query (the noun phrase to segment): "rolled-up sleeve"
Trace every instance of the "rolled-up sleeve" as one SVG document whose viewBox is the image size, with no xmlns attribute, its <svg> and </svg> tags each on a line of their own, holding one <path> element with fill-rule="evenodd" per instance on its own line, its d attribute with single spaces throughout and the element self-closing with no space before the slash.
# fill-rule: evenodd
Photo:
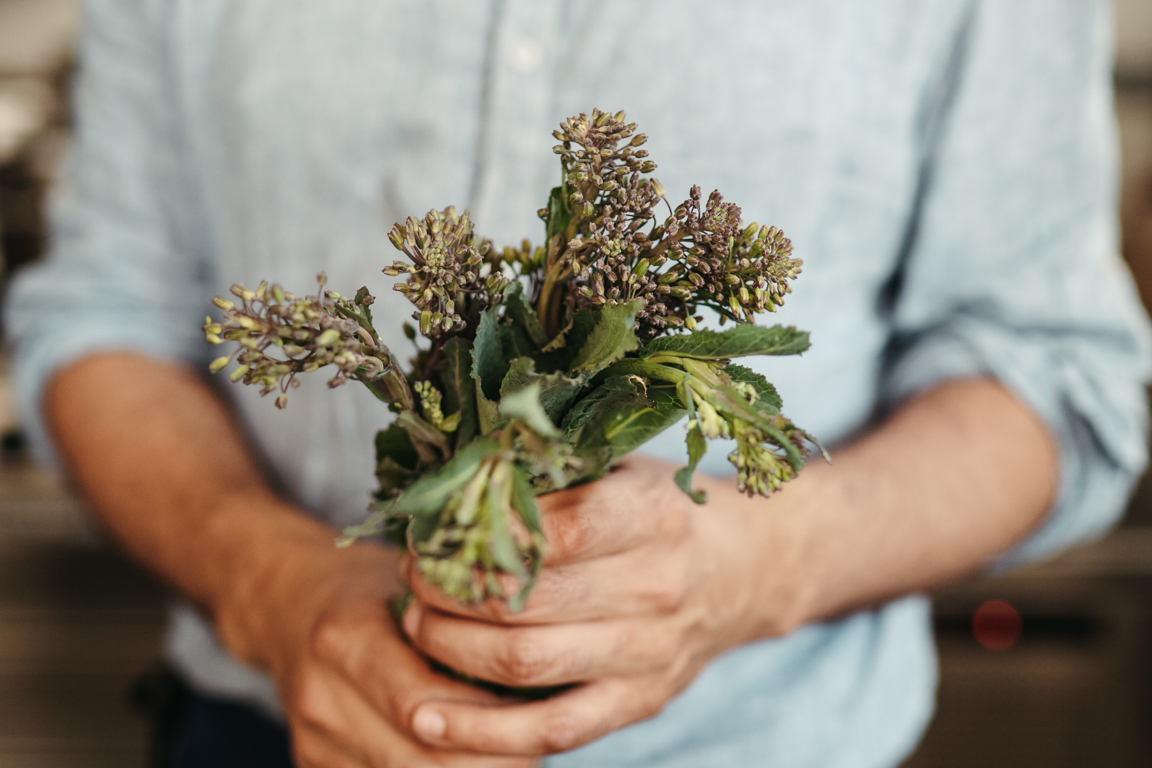
<svg viewBox="0 0 1152 768">
<path fill-rule="evenodd" d="M 1147 412 L 1144 385 L 1151 369 L 1148 321 L 1118 251 L 1116 134 L 1111 101 L 1110 13 L 1104 0 L 991 0 L 977 3 L 955 60 L 954 90 L 928 161 L 923 206 L 893 312 L 895 349 L 885 380 L 885 394 L 894 402 L 947 378 L 977 375 L 996 377 L 1037 413 L 1060 443 L 1059 498 L 1042 527 L 999 561 L 1003 567 L 1031 560 L 1100 534 L 1119 517 L 1132 486 L 1146 464 Z"/>
<path fill-rule="evenodd" d="M 182 148 L 173 88 L 167 87 L 157 5 L 138 0 L 97 0 L 87 4 L 75 101 L 78 128 L 61 186 L 52 204 L 52 237 L 48 259 L 18 275 L 7 296 L 5 323 L 15 349 L 14 378 L 21 419 L 40 458 L 51 460 L 52 452 L 40 409 L 43 390 L 55 372 L 82 357 L 103 351 L 130 350 L 169 360 L 202 360 L 207 351 L 199 330 L 207 309 L 207 264 L 201 244 L 187 234 L 194 226 L 196 199 L 181 168 Z"/>
</svg>

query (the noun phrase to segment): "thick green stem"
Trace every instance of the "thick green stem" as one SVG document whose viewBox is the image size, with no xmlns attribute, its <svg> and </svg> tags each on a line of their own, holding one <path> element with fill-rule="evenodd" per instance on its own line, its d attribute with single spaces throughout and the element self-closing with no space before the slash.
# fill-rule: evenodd
<svg viewBox="0 0 1152 768">
<path fill-rule="evenodd" d="M 394 403 L 402 409 L 411 411 L 415 409 L 415 400 L 407 381 L 401 372 L 398 361 L 385 346 L 384 349 L 388 356 L 384 374 L 374 379 L 359 379 L 377 398 L 385 402 Z"/>
<path fill-rule="evenodd" d="M 558 323 L 562 298 L 562 294 L 556 290 L 561 281 L 569 276 L 566 266 L 562 262 L 557 262 L 550 267 L 547 273 L 538 298 L 536 308 L 537 314 L 549 339 L 553 339 L 559 330 Z"/>
</svg>

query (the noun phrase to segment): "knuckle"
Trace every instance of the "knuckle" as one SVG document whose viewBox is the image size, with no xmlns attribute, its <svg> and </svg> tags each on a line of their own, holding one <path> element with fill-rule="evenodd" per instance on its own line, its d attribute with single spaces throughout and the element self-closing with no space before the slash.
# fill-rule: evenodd
<svg viewBox="0 0 1152 768">
<path fill-rule="evenodd" d="M 290 699 L 291 711 L 303 722 L 317 728 L 326 728 L 333 720 L 335 714 L 328 690 L 322 683 L 313 679 L 307 678 L 298 684 Z M 302 744 L 310 744 L 313 740 L 303 737 Z"/>
<path fill-rule="evenodd" d="M 594 534 L 593 527 L 587 515 L 580 511 L 575 509 L 559 518 L 549 537 L 549 544 L 553 554 L 557 557 L 562 558 L 581 551 L 587 548 L 593 540 Z"/>
<path fill-rule="evenodd" d="M 345 657 L 349 649 L 349 640 L 347 628 L 337 613 L 330 609 L 323 612 L 316 620 L 311 629 L 309 640 L 309 647 L 313 654 L 321 658 L 334 659 Z"/>
<path fill-rule="evenodd" d="M 646 639 L 645 645 L 646 649 L 645 653 L 649 662 L 647 666 L 650 670 L 666 669 L 673 666 L 679 654 L 679 645 L 678 638 L 672 633 L 656 633 L 655 635 Z"/>
<path fill-rule="evenodd" d="M 532 594 L 536 598 L 535 605 L 562 606 L 578 603 L 591 598 L 592 586 L 587 579 L 573 577 L 574 571 L 572 567 L 560 565 L 553 568 L 545 568 L 541 570 Z M 508 623 L 515 622 L 522 614 L 512 613 L 510 617 L 503 620 Z"/>
<path fill-rule="evenodd" d="M 394 687 L 385 696 L 386 705 L 391 711 L 390 715 L 393 722 L 404 731 L 411 728 L 412 719 L 417 708 L 423 700 L 418 697 L 416 691 L 407 689 L 407 687 Z"/>
<path fill-rule="evenodd" d="M 503 651 L 498 658 L 498 670 L 509 680 L 515 683 L 527 685 L 540 680 L 552 667 L 551 657 L 538 642 L 522 633 L 512 633 Z"/>
<path fill-rule="evenodd" d="M 550 754 L 568 751 L 579 745 L 580 739 L 580 730 L 577 724 L 573 719 L 566 717 L 558 717 L 552 719 L 545 724 L 542 731 L 542 746 L 545 753 Z"/>
<path fill-rule="evenodd" d="M 492 599 L 483 605 L 479 612 L 484 616 L 498 623 L 505 624 L 509 624 L 516 623 L 522 616 L 522 611 L 513 611 L 503 600 L 497 599 Z"/>
<path fill-rule="evenodd" d="M 667 569 L 660 577 L 651 581 L 646 585 L 645 594 L 647 601 L 658 613 L 674 613 L 680 610 L 684 605 L 688 591 L 688 579 L 682 568 Z"/>
<path fill-rule="evenodd" d="M 319 739 L 313 736 L 294 737 L 292 748 L 294 764 L 300 768 L 332 768 L 333 764 L 327 752 L 320 743 Z"/>
<path fill-rule="evenodd" d="M 662 683 L 657 685 L 651 686 L 645 704 L 645 717 L 648 718 L 658 715 L 663 711 L 675 694 L 674 687 L 667 683 Z"/>
</svg>

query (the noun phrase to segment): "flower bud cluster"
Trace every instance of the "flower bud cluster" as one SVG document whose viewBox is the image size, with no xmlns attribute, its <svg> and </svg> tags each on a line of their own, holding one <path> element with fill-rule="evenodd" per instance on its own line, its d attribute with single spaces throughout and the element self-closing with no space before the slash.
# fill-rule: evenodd
<svg viewBox="0 0 1152 768">
<path fill-rule="evenodd" d="M 440 211 L 429 211 L 422 221 L 410 216 L 404 224 L 396 223 L 388 235 L 392 244 L 406 255 L 411 263 L 397 261 L 382 271 L 391 276 L 409 274 L 409 279 L 393 286 L 417 307 L 412 317 L 419 321 L 420 332 L 427 337 L 434 338 L 466 329 L 468 317 L 488 307 L 509 282 L 488 259 L 492 244 L 475 237 L 468 210 L 458 216 L 452 206 Z"/>
<path fill-rule="evenodd" d="M 727 457 L 738 473 L 738 489 L 750 496 L 768 496 L 797 474 L 789 459 L 784 442 L 805 458 L 809 452 L 806 441 L 813 439 L 781 414 L 761 414 L 776 431 L 765 430 L 727 410 L 723 412 L 710 401 L 709 389 L 719 383 L 726 385 L 753 408 L 759 399 L 758 391 L 749 384 L 732 380 L 724 371 L 724 363 L 701 363 L 684 359 L 683 364 L 690 374 L 688 390 L 693 401 L 694 415 L 686 424 L 687 430 L 698 430 L 706 439 L 730 438 L 736 440 L 736 448 Z"/>
<path fill-rule="evenodd" d="M 700 187 L 693 185 L 688 199 L 677 207 L 661 228 L 669 259 L 674 264 L 660 276 L 671 294 L 684 301 L 693 311 L 697 305 L 709 306 L 728 319 L 752 322 L 756 313 L 774 310 L 783 303 L 785 294 L 792 291 L 789 282 L 800 274 L 802 261 L 791 258 L 792 244 L 777 227 L 762 227 L 754 223 L 744 227 L 739 206 L 724 202 L 719 191 L 713 191 L 702 205 Z"/>
<path fill-rule="evenodd" d="M 336 373 L 328 383 L 330 387 L 338 386 L 353 378 L 370 382 L 383 377 L 391 369 L 389 352 L 364 325 L 351 317 L 372 303 L 373 298 L 363 289 L 354 301 L 322 289 L 327 280 L 322 273 L 318 278 L 320 289 L 317 295 L 298 297 L 264 281 L 253 291 L 239 284 L 232 286 L 231 292 L 239 302 L 217 296 L 212 303 L 225 314 L 219 323 L 208 318 L 203 328 L 207 340 L 217 345 L 231 340 L 239 346 L 231 355 L 218 358 L 209 366 L 214 373 L 222 369 L 234 359 L 239 364 L 230 375 L 231 380 L 260 386 L 262 396 L 280 389 L 276 402 L 278 409 L 286 406 L 288 389 L 299 385 L 296 374 L 315 370 L 328 365 L 336 366 Z"/>
<path fill-rule="evenodd" d="M 645 300 L 637 318 L 637 334 L 646 340 L 674 328 L 695 328 L 699 306 L 714 308 L 724 319 L 751 322 L 756 313 L 776 310 L 790 290 L 789 282 L 799 274 L 802 261 L 791 258 L 791 242 L 776 228 L 743 225 L 740 208 L 728 202 L 715 190 L 704 202 L 699 186 L 659 224 L 653 209 L 667 197 L 659 180 L 644 177 L 657 167 L 640 147 L 648 138 L 633 134 L 637 125 L 624 122 L 624 112 L 613 115 L 595 110 L 566 120 L 554 134 L 562 143 L 553 149 L 560 155 L 569 220 L 567 240 L 555 261 L 568 268 L 570 302 L 578 308 Z M 541 209 L 540 216 L 548 218 L 550 209 Z"/>
<path fill-rule="evenodd" d="M 727 458 L 737 470 L 738 489 L 751 497 L 757 495 L 768 496 L 797 474 L 784 454 L 773 447 L 761 430 L 749 423 L 740 419 L 734 419 L 729 422 L 732 437 L 736 439 L 736 447 Z M 781 416 L 776 416 L 776 425 L 792 440 L 796 431 L 791 422 Z M 793 440 L 798 448 L 805 450 L 801 440 Z"/>
<path fill-rule="evenodd" d="M 661 314 L 666 310 L 661 303 L 656 269 L 660 264 L 643 258 L 642 254 L 652 246 L 647 234 L 639 228 L 640 220 L 630 218 L 626 210 L 614 210 L 608 205 L 607 210 L 585 238 L 574 239 L 569 243 L 572 270 L 578 281 L 575 289 L 581 306 L 595 306 L 624 303 L 640 297 L 646 300 L 642 315 Z"/>
<path fill-rule="evenodd" d="M 424 420 L 437 429 L 446 433 L 454 432 L 459 424 L 461 415 L 459 411 L 446 418 L 442 409 L 443 394 L 429 381 L 425 380 L 415 383 L 412 387 L 414 395 L 419 399 Z"/>
<path fill-rule="evenodd" d="M 634 134 L 637 124 L 624 122 L 626 114 L 622 111 L 612 114 L 594 109 L 591 116 L 582 113 L 563 122 L 552 135 L 562 143 L 554 147 L 553 151 L 560 156 L 565 185 L 568 191 L 567 203 L 572 211 L 589 220 L 595 217 L 597 209 L 610 201 L 623 199 L 627 185 L 641 174 L 651 173 L 657 165 L 648 158 L 648 151 L 640 148 L 648 140 L 645 134 Z M 547 208 L 541 211 L 542 218 L 547 216 Z"/>
</svg>

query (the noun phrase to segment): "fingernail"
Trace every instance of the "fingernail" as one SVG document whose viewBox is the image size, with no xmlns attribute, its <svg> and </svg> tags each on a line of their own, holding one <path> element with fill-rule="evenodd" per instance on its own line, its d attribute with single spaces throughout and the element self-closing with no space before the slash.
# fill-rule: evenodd
<svg viewBox="0 0 1152 768">
<path fill-rule="evenodd" d="M 413 727 L 417 734 L 423 737 L 435 739 L 443 736 L 446 730 L 446 719 L 438 712 L 428 708 L 421 708 L 416 711 L 413 720 Z"/>
<path fill-rule="evenodd" d="M 407 635 L 411 638 L 415 638 L 420 626 L 422 615 L 422 609 L 417 600 L 412 600 L 402 619 L 402 625 Z"/>
</svg>

